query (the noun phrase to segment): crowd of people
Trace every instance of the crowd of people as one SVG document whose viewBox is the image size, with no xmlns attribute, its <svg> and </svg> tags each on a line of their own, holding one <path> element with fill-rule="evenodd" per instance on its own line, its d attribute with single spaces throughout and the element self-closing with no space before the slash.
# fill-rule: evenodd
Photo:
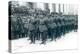
<svg viewBox="0 0 80 54">
<path fill-rule="evenodd" d="M 22 12 L 24 13 L 18 12 L 20 13 L 15 13 L 11 14 L 10 19 L 11 17 L 11 36 L 10 40 L 21 38 L 25 37 L 30 39 L 29 40 L 32 42 L 30 43 L 34 43 L 37 41 L 35 40 L 41 41 L 41 44 L 46 44 L 46 42 L 49 38 L 50 40 L 51 41 L 56 40 L 60 38 L 60 37 L 65 35 L 65 34 L 70 32 L 73 31 L 77 31 L 78 27 L 78 16 L 76 15 L 63 15 L 62 13 L 52 12 L 48 11 L 50 10 L 47 11 L 39 9 L 30 9 L 26 12 Z"/>
</svg>

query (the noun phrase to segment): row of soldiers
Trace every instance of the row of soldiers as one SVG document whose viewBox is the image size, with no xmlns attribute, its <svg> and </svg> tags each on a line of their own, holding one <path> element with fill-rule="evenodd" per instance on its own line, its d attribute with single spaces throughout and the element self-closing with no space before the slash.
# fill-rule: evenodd
<svg viewBox="0 0 80 54">
<path fill-rule="evenodd" d="M 71 31 L 76 30 L 77 30 L 78 26 L 77 23 L 78 25 L 77 15 L 73 16 L 75 15 L 64 15 L 56 13 L 51 13 L 53 14 L 44 15 L 46 14 L 42 15 L 44 14 L 35 14 L 23 16 L 23 17 L 19 15 L 20 16 L 14 17 L 16 15 L 13 16 L 12 14 L 11 18 L 12 22 L 11 20 L 11 32 L 12 36 L 11 39 L 15 39 L 24 37 L 28 37 L 31 42 L 31 43 L 35 43 L 37 39 L 38 40 L 43 42 L 40 43 L 45 44 L 48 39 L 52 40 L 50 41 L 55 40 L 61 37 L 61 36 L 65 36 L 63 35 Z"/>
</svg>

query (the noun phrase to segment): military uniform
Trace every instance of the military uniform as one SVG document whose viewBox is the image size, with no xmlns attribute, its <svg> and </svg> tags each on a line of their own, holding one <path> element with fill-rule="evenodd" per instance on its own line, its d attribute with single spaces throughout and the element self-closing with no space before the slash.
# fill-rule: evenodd
<svg viewBox="0 0 80 54">
<path fill-rule="evenodd" d="M 55 40 L 55 33 L 56 23 L 54 22 L 54 18 L 52 16 L 49 20 L 48 27 L 48 31 L 49 37 L 52 41 L 54 37 Z"/>
<path fill-rule="evenodd" d="M 31 43 L 35 43 L 35 27 L 33 23 L 34 23 L 34 19 L 31 19 L 28 26 L 30 27 L 28 27 L 29 33 L 29 38 L 31 41 Z"/>
<path fill-rule="evenodd" d="M 17 27 L 16 29 L 17 25 L 17 22 L 12 19 L 11 20 L 11 39 L 14 39 L 18 38 L 17 35 Z M 17 20 L 16 18 L 15 20 Z M 13 17 L 12 16 L 12 18 L 13 18 Z"/>
<path fill-rule="evenodd" d="M 42 45 L 44 43 L 45 44 L 47 37 L 47 28 L 45 24 L 44 23 L 44 19 L 40 19 L 39 31 L 40 31 L 42 41 Z"/>
<path fill-rule="evenodd" d="M 22 24 L 22 20 L 19 16 L 17 19 L 17 24 L 16 28 L 17 30 L 18 38 L 21 38 L 22 36 L 22 27 L 23 29 Z"/>
<path fill-rule="evenodd" d="M 39 29 L 39 25 L 40 21 L 38 16 L 35 20 L 35 35 L 37 40 L 40 40 L 40 34 Z"/>
<path fill-rule="evenodd" d="M 27 19 L 25 23 L 24 21 L 24 36 L 27 37 L 29 36 L 27 36 L 28 34 L 28 27 L 29 23 Z"/>
</svg>

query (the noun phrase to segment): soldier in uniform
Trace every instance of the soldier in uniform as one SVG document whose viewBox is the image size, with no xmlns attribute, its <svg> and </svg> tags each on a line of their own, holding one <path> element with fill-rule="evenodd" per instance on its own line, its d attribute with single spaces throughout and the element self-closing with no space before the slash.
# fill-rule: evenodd
<svg viewBox="0 0 80 54">
<path fill-rule="evenodd" d="M 17 29 L 18 38 L 21 38 L 22 32 L 22 19 L 19 17 L 17 17 L 17 25 L 16 29 Z"/>
<path fill-rule="evenodd" d="M 73 30 L 77 32 L 78 26 L 78 16 L 75 16 L 74 23 L 74 29 L 76 30 Z"/>
<path fill-rule="evenodd" d="M 29 38 L 31 41 L 31 43 L 35 43 L 35 30 L 34 21 L 34 17 L 31 17 L 28 27 L 29 26 L 28 28 L 29 32 Z"/>
<path fill-rule="evenodd" d="M 24 27 L 23 25 L 24 32 L 24 36 L 27 37 L 29 36 L 27 36 L 28 34 L 28 25 L 29 23 L 28 18 L 24 18 Z"/>
<path fill-rule="evenodd" d="M 42 43 L 40 44 L 45 44 L 46 43 L 47 35 L 47 28 L 45 24 L 44 23 L 44 19 L 43 15 L 40 15 L 40 21 L 39 30 L 41 35 Z"/>
<path fill-rule="evenodd" d="M 40 20 L 38 15 L 35 19 L 35 27 L 36 35 L 35 33 L 36 37 L 36 40 L 40 40 L 40 36 L 39 27 Z"/>
<path fill-rule="evenodd" d="M 48 31 L 49 33 L 48 29 L 49 25 L 48 27 L 49 21 L 49 15 L 45 15 L 44 19 L 44 23 L 47 28 L 47 32 L 46 36 L 47 34 L 46 38 L 48 39 L 49 36 Z"/>
<path fill-rule="evenodd" d="M 67 17 L 65 16 L 64 20 L 63 20 L 65 25 L 64 26 L 64 33 L 63 31 L 64 34 L 69 32 L 70 28 L 70 21 L 69 17 Z"/>
<path fill-rule="evenodd" d="M 63 33 L 65 29 L 64 18 L 64 16 L 62 15 L 60 15 L 59 22 L 61 26 L 60 27 L 60 35 L 63 35 Z"/>
<path fill-rule="evenodd" d="M 61 33 L 61 23 L 60 16 L 57 14 L 55 15 L 56 19 L 55 17 L 54 21 L 56 24 L 56 32 L 55 39 L 60 37 Z"/>
<path fill-rule="evenodd" d="M 11 39 L 15 39 L 19 37 L 17 37 L 17 32 L 16 27 L 17 25 L 16 20 L 17 22 L 16 16 L 15 18 L 12 14 L 11 17 Z"/>
<path fill-rule="evenodd" d="M 55 40 L 55 29 L 56 25 L 54 21 L 54 18 L 52 16 L 49 18 L 48 27 L 48 31 L 49 37 L 51 40 L 52 41 L 54 37 Z"/>
<path fill-rule="evenodd" d="M 69 15 L 68 24 L 69 28 L 68 26 L 69 32 L 72 31 L 72 26 L 73 28 L 71 17 Z"/>
<path fill-rule="evenodd" d="M 62 19 L 61 20 L 61 33 L 63 36 L 65 31 L 66 27 L 65 29 L 66 26 L 65 21 L 66 23 L 65 18 L 64 18 Z"/>
</svg>

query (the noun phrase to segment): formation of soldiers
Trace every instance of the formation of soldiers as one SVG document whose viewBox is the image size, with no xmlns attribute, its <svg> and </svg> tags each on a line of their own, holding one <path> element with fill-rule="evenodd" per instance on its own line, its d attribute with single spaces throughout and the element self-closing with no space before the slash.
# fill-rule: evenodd
<svg viewBox="0 0 80 54">
<path fill-rule="evenodd" d="M 30 38 L 28 39 L 32 42 L 30 43 L 35 43 L 37 39 L 38 40 L 41 41 L 41 44 L 45 44 L 48 39 L 50 39 L 50 41 L 56 40 L 56 39 L 60 38 L 60 37 L 65 35 L 65 34 L 74 30 L 75 31 L 77 31 L 78 27 L 78 16 L 76 15 L 63 15 L 62 13 L 50 12 L 52 13 L 41 11 L 40 11 L 36 13 L 32 13 L 31 15 L 31 12 L 29 16 L 29 14 L 23 15 L 18 14 L 17 16 L 17 14 L 11 15 L 11 39 L 16 39 L 25 37 Z"/>
</svg>

